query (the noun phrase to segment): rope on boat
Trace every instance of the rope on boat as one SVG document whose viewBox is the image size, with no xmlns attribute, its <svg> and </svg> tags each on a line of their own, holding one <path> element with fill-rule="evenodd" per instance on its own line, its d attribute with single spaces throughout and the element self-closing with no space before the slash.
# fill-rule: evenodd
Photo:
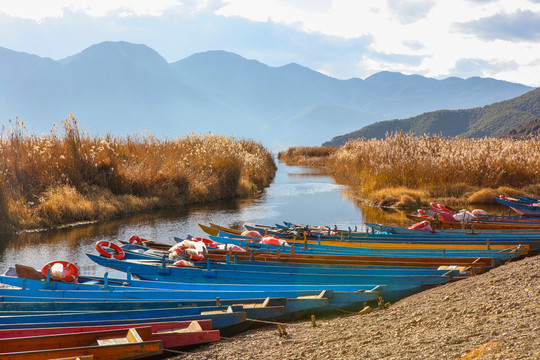
<svg viewBox="0 0 540 360">
<path fill-rule="evenodd" d="M 305 327 L 299 324 L 293 324 L 278 322 L 269 321 L 265 320 L 261 320 L 248 318 L 245 320 L 248 321 L 263 323 L 276 325 L 280 326 L 299 327 Z"/>
<path fill-rule="evenodd" d="M 188 354 L 188 352 L 177 350 L 175 350 L 164 348 L 161 350 L 165 351 L 178 354 L 181 355 Z"/>
</svg>

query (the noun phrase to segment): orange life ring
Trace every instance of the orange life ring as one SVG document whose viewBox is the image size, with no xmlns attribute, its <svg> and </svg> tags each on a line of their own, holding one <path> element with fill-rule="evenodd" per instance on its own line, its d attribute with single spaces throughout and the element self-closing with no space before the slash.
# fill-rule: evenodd
<svg viewBox="0 0 540 360">
<path fill-rule="evenodd" d="M 124 259 L 125 255 L 125 254 L 122 248 L 121 248 L 117 245 L 111 242 L 104 240 L 97 242 L 95 247 L 98 252 L 105 257 L 109 258 L 113 257 L 115 259 L 120 260 Z M 114 254 L 105 250 L 105 248 L 109 248 L 115 251 L 117 253 L 115 254 Z"/>
<path fill-rule="evenodd" d="M 50 268 L 51 270 L 49 273 L 51 278 L 63 281 L 70 282 L 77 282 L 78 277 L 79 275 L 79 271 L 78 267 L 74 264 L 66 261 L 53 261 L 48 263 L 42 268 L 41 272 L 43 275 L 47 275 L 47 272 Z M 52 272 L 52 267 L 56 264 L 62 264 L 63 268 L 63 276 L 55 276 Z"/>
</svg>

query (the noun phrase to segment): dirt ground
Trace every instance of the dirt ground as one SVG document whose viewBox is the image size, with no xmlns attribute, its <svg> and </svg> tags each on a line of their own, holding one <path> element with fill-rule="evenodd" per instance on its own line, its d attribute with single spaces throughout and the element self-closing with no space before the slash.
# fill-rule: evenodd
<svg viewBox="0 0 540 360">
<path fill-rule="evenodd" d="M 316 359 L 457 359 L 461 360 L 514 359 L 540 359 L 540 255 L 502 265 L 484 274 L 444 285 L 415 295 L 402 300 L 385 309 L 375 309 L 366 315 L 352 314 L 342 314 L 317 320 L 317 327 L 311 327 L 311 321 L 305 320 L 287 324 L 287 336 L 280 336 L 275 325 L 249 331 L 215 343 L 199 347 L 181 355 L 175 359 Z"/>
</svg>

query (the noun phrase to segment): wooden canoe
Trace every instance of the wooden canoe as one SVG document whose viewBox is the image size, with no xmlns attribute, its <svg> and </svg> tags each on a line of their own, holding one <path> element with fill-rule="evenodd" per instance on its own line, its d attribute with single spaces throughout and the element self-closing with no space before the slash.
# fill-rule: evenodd
<svg viewBox="0 0 540 360">
<path fill-rule="evenodd" d="M 320 264 L 353 265 L 378 266 L 417 267 L 437 267 L 445 265 L 453 265 L 473 268 L 477 271 L 483 272 L 485 268 L 493 266 L 493 259 L 488 257 L 486 258 L 411 258 L 405 257 L 401 258 L 376 256 L 348 256 L 326 255 L 303 255 L 284 253 L 277 254 L 257 252 L 258 253 L 245 253 L 237 252 L 233 255 L 240 261 L 248 261 L 253 260 L 257 261 L 291 263 Z M 207 258 L 215 260 L 226 260 L 227 252 L 213 252 L 206 254 Z"/>
<path fill-rule="evenodd" d="M 97 360 L 133 359 L 162 354 L 162 341 L 152 341 L 152 327 L 136 328 L 69 334 L 34 336 L 29 337 L 0 339 L 0 358 L 6 360 L 32 360 L 53 359 L 91 355 Z"/>
<path fill-rule="evenodd" d="M 230 228 L 221 226 L 217 224 L 211 223 L 210 222 L 211 227 L 212 227 L 221 231 L 223 231 L 227 232 L 231 234 L 241 235 L 243 232 L 243 231 Z"/>
<path fill-rule="evenodd" d="M 102 332 L 116 330 L 120 330 L 127 331 L 131 328 L 137 328 L 150 326 L 152 330 L 151 340 L 157 341 L 161 341 L 163 349 L 174 349 L 186 346 L 217 341 L 220 339 L 220 335 L 219 330 L 213 330 L 211 320 L 198 320 L 200 321 L 171 322 L 124 325 L 94 326 L 86 327 L 72 327 L 17 329 L 5 330 L 0 330 L 0 338 L 16 338 L 57 335 L 94 332 Z"/>
<path fill-rule="evenodd" d="M 438 229 L 474 229 L 497 230 L 540 230 L 540 223 L 513 222 L 495 221 L 454 222 L 442 220 L 429 219 L 415 215 L 405 215 L 410 219 L 417 222 L 428 220 L 433 228 Z"/>
<path fill-rule="evenodd" d="M 0 339 L 36 336 L 54 335 L 75 333 L 105 331 L 127 329 L 125 325 L 105 325 L 101 326 L 90 326 L 80 327 L 82 326 L 66 327 L 38 328 L 0 330 Z M 152 327 L 152 333 L 164 330 L 179 328 L 186 328 L 193 322 L 189 321 L 171 321 L 169 322 L 153 323 L 131 324 L 127 328 L 136 328 L 148 326 Z M 209 319 L 205 319 L 197 321 L 202 330 L 212 330 L 212 321 Z"/>
</svg>

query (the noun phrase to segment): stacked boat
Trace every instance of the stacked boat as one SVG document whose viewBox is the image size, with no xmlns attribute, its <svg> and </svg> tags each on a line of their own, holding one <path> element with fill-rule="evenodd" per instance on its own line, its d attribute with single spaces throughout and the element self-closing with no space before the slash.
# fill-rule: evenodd
<svg viewBox="0 0 540 360">
<path fill-rule="evenodd" d="M 230 335 L 261 324 L 275 323 L 280 324 L 306 316 L 337 311 L 359 311 L 367 305 L 378 306 L 424 290 L 484 272 L 494 267 L 540 249 L 540 235 L 530 230 L 434 230 L 428 222 L 410 228 L 367 223 L 364 231 L 325 226 L 298 225 L 288 222 L 274 226 L 245 224 L 245 230 L 232 229 L 215 224 L 201 225 L 207 236 L 176 238 L 170 243 L 151 241 L 134 236 L 118 245 L 104 240 L 96 244 L 97 254 L 86 254 L 90 259 L 101 266 L 123 272 L 123 276 L 112 278 L 106 273 L 103 277 L 81 275 L 76 265 L 65 261 L 47 263 L 40 271 L 24 265 L 16 265 L 0 278 L 0 352 L 2 358 L 54 358 L 92 355 L 95 359 L 140 358 L 164 353 L 189 345 L 219 340 L 220 334 Z"/>
</svg>

